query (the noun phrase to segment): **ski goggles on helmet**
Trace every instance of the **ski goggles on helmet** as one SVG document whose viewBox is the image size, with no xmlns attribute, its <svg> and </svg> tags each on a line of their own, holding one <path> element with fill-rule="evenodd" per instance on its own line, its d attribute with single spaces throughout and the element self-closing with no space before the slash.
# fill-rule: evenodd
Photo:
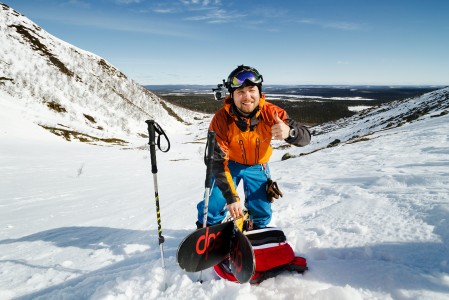
<svg viewBox="0 0 449 300">
<path fill-rule="evenodd" d="M 229 83 L 231 88 L 233 88 L 233 89 L 242 87 L 247 80 L 252 83 L 256 85 L 262 83 L 263 81 L 263 77 L 255 70 L 243 69 L 229 79 Z"/>
</svg>

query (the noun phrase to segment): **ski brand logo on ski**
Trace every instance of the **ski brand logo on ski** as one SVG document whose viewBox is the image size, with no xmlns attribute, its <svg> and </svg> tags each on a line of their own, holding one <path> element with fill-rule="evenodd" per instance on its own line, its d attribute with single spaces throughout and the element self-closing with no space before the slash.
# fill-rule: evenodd
<svg viewBox="0 0 449 300">
<path fill-rule="evenodd" d="M 234 225 L 233 222 L 227 222 L 195 230 L 182 241 L 178 248 L 177 256 L 177 260 L 181 268 L 189 272 L 197 272 L 211 267 L 219 263 L 229 256 L 229 253 L 231 249 L 231 241 L 233 234 Z"/>
<path fill-rule="evenodd" d="M 242 253 L 240 249 L 240 240 L 236 240 L 238 241 L 233 245 L 230 253 L 231 257 L 231 262 L 232 260 L 236 271 L 240 273 L 242 269 L 243 263 L 243 257 Z"/>
<path fill-rule="evenodd" d="M 196 252 L 198 255 L 202 255 L 206 252 L 205 259 L 207 261 L 209 252 L 211 252 L 221 247 L 221 231 L 220 231 L 216 233 L 209 233 L 209 227 L 206 227 L 206 231 L 204 235 L 201 235 L 198 239 L 196 243 Z"/>
<path fill-rule="evenodd" d="M 241 231 L 236 228 L 234 230 L 234 235 L 231 241 L 231 250 L 229 254 L 230 258 L 230 269 L 232 273 L 240 283 L 249 282 L 254 273 L 255 267 L 255 259 L 253 250 L 249 240 L 247 238 Z"/>
</svg>

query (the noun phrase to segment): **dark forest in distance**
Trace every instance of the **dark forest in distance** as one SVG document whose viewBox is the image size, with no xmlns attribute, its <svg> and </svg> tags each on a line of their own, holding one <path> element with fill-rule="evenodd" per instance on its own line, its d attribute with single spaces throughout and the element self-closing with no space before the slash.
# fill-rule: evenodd
<svg viewBox="0 0 449 300">
<path fill-rule="evenodd" d="M 269 101 L 285 109 L 291 118 L 308 125 L 316 125 L 354 115 L 356 112 L 350 111 L 347 107 L 354 106 L 377 106 L 387 102 L 416 97 L 444 87 L 441 86 L 330 86 L 292 86 L 275 85 L 271 86 L 264 86 L 263 91 L 269 99 Z M 222 102 L 215 101 L 213 96 L 212 89 L 216 86 L 200 85 L 151 85 L 145 87 L 149 90 L 155 93 L 164 100 L 168 102 L 191 110 L 210 114 L 215 112 L 222 106 Z M 298 96 L 306 96 L 303 98 Z"/>
</svg>

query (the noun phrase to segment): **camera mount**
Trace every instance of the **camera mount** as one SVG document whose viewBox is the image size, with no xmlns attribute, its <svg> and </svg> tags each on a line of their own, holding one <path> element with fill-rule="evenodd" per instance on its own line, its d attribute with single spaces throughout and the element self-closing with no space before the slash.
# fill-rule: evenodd
<svg viewBox="0 0 449 300">
<path fill-rule="evenodd" d="M 227 95 L 227 90 L 225 86 L 225 80 L 223 80 L 223 83 L 217 85 L 217 88 L 213 88 L 212 90 L 214 93 L 214 97 L 216 101 L 221 101 L 225 99 Z"/>
</svg>

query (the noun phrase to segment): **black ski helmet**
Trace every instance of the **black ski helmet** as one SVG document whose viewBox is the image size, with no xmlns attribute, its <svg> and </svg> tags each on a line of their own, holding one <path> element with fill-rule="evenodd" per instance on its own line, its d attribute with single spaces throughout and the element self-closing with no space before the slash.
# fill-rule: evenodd
<svg viewBox="0 0 449 300">
<path fill-rule="evenodd" d="M 258 86 L 260 96 L 262 96 L 262 87 L 263 77 L 255 68 L 248 66 L 243 65 L 239 65 L 237 68 L 230 73 L 225 84 L 225 86 L 228 90 L 232 98 L 233 92 L 235 89 L 247 86 Z"/>
</svg>

